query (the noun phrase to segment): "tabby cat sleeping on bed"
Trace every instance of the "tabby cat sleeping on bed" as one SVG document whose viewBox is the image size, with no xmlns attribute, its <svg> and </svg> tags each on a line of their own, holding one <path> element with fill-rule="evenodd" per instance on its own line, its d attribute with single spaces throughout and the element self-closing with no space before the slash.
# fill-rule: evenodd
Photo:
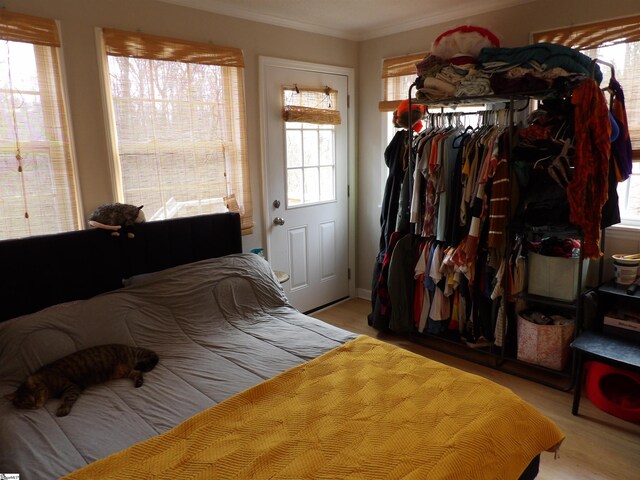
<svg viewBox="0 0 640 480">
<path fill-rule="evenodd" d="M 111 344 L 92 347 L 76 352 L 44 366 L 28 377 L 24 383 L 13 393 L 6 396 L 17 408 L 28 409 L 36 409 L 42 407 L 49 398 L 59 397 L 63 400 L 56 412 L 57 417 L 66 416 L 79 396 L 86 387 L 117 378 L 131 378 L 134 382 L 136 388 L 142 386 L 143 382 L 142 372 L 147 372 L 153 369 L 160 359 L 155 352 L 147 349 L 118 344 Z"/>
</svg>

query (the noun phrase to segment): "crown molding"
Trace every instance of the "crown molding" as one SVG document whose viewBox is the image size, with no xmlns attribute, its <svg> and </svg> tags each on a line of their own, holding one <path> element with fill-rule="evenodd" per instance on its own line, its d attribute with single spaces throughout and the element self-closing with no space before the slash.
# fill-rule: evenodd
<svg viewBox="0 0 640 480">
<path fill-rule="evenodd" d="M 376 28 L 369 28 L 356 35 L 356 40 L 360 41 L 369 40 L 421 28 L 471 17 L 472 16 L 533 2 L 537 0 L 493 0 L 491 1 L 476 2 L 472 7 L 452 7 L 450 11 L 419 16 L 411 20 L 402 22 L 398 22 L 386 27 Z"/>
<path fill-rule="evenodd" d="M 167 3 L 266 24 L 355 41 L 364 41 L 438 24 L 460 19 L 501 9 L 529 3 L 537 0 L 493 0 L 477 2 L 470 6 L 458 7 L 453 7 L 447 12 L 423 14 L 416 13 L 416 17 L 406 21 L 401 21 L 388 25 L 373 26 L 362 29 L 339 29 L 254 11 L 224 2 L 213 0 L 158 0 Z"/>
</svg>

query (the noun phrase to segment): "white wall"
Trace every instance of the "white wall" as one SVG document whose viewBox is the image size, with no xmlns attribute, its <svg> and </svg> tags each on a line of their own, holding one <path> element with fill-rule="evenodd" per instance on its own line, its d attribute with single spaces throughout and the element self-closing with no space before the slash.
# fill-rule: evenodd
<svg viewBox="0 0 640 480">
<path fill-rule="evenodd" d="M 382 99 L 381 65 L 384 58 L 429 50 L 434 39 L 446 30 L 465 24 L 479 25 L 489 29 L 499 36 L 503 47 L 517 47 L 530 43 L 530 34 L 534 32 L 640 13 L 640 2 L 636 0 L 611 0 L 604 2 L 597 0 L 540 0 L 535 2 L 484 14 L 467 17 L 460 11 L 460 20 L 418 29 L 362 42 L 359 49 L 359 151 L 358 234 L 357 285 L 365 299 L 371 286 L 371 274 L 378 250 L 380 205 L 382 193 L 380 188 L 384 181 L 381 177 L 385 139 L 383 117 L 377 110 L 378 101 Z M 640 234 L 628 231 L 621 234 L 609 231 L 607 239 L 607 254 L 614 252 L 640 252 Z M 608 264 L 606 271 L 611 275 L 612 269 Z"/>
</svg>

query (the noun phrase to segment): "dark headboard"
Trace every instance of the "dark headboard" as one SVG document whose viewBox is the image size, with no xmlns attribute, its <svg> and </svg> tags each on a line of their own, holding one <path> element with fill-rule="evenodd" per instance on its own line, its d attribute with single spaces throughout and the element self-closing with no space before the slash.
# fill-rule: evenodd
<svg viewBox="0 0 640 480">
<path fill-rule="evenodd" d="M 238 213 L 223 213 L 143 223 L 134 227 L 135 238 L 128 238 L 125 234 L 115 237 L 105 230 L 95 229 L 0 241 L 0 321 L 36 311 L 61 302 L 88 298 L 101 293 L 122 287 L 122 279 L 138 274 L 152 272 L 187 263 L 242 252 L 240 218 Z"/>
</svg>

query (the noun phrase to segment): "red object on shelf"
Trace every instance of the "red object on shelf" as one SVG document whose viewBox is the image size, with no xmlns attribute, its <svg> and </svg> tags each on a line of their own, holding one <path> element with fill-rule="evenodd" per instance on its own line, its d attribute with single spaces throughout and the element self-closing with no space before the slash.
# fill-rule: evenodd
<svg viewBox="0 0 640 480">
<path fill-rule="evenodd" d="M 585 388 L 588 397 L 597 407 L 608 413 L 624 420 L 640 424 L 640 374 L 631 371 L 618 368 L 602 363 L 593 361 L 585 364 L 586 373 Z"/>
</svg>

